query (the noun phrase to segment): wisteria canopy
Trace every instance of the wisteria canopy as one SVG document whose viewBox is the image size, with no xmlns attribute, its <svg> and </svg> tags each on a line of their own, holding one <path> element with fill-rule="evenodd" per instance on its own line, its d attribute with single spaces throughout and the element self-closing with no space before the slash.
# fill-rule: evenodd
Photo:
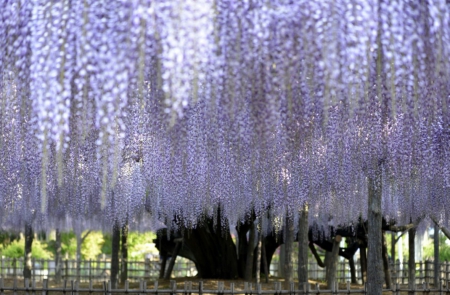
<svg viewBox="0 0 450 295">
<path fill-rule="evenodd" d="M 405 221 L 432 212 L 445 224 L 450 218 L 450 2 L 443 0 L 414 1 L 340 0 L 240 0 L 154 1 L 146 0 L 22 1 L 0 0 L 0 226 L 4 228 L 22 228 L 24 222 L 32 222 L 36 227 L 51 228 L 75 217 L 93 227 L 127 218 L 134 227 L 147 225 L 146 220 L 171 220 L 175 214 L 185 226 L 196 226 L 201 216 L 213 216 L 220 205 L 223 218 L 234 224 L 252 212 L 268 212 L 273 226 L 287 214 L 297 216 L 304 203 L 308 204 L 310 221 L 328 224 L 347 224 L 367 215 L 367 180 L 380 168 L 383 215 L 390 220 Z"/>
</svg>

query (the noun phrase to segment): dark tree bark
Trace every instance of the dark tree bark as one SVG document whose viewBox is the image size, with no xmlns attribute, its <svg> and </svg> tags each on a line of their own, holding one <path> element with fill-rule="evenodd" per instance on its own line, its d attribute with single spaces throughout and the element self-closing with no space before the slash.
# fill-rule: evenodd
<svg viewBox="0 0 450 295">
<path fill-rule="evenodd" d="M 392 286 L 392 282 L 390 272 L 389 262 L 388 255 L 386 240 L 384 234 L 382 236 L 383 247 L 382 245 L 383 266 L 384 274 L 385 278 L 386 288 L 390 289 Z"/>
<path fill-rule="evenodd" d="M 189 250 L 191 258 L 192 256 L 200 278 L 211 278 L 234 279 L 238 277 L 238 262 L 235 244 L 233 242 L 229 230 L 219 229 L 223 226 L 217 223 L 215 227 L 212 219 L 207 218 L 198 226 L 195 229 L 185 230 L 184 237 L 184 246 Z"/>
<path fill-rule="evenodd" d="M 241 224 L 240 226 L 236 227 L 238 239 L 237 238 L 238 258 L 238 269 L 239 277 L 244 278 L 245 274 L 246 265 L 247 251 L 248 244 L 247 237 L 247 232 L 249 228 L 247 225 L 245 225 Z"/>
<path fill-rule="evenodd" d="M 349 260 L 349 264 L 351 277 L 351 283 L 353 284 L 357 284 L 356 271 L 354 259 L 352 256 Z"/>
<path fill-rule="evenodd" d="M 59 230 L 60 229 L 56 229 L 55 246 L 56 249 L 55 254 L 55 280 L 58 285 L 61 281 L 62 269 L 62 265 L 61 246 L 61 234 Z"/>
<path fill-rule="evenodd" d="M 81 269 L 81 247 L 82 243 L 81 230 L 77 230 L 75 231 L 76 233 L 76 278 L 79 282 L 80 281 Z"/>
<path fill-rule="evenodd" d="M 396 249 L 397 236 L 396 232 L 391 232 L 391 255 L 392 261 L 396 261 Z"/>
<path fill-rule="evenodd" d="M 435 216 L 431 215 L 430 216 L 430 217 L 433 221 L 438 227 L 447 238 L 450 239 L 450 230 L 449 230 L 445 227 L 444 226 L 440 226 Z"/>
<path fill-rule="evenodd" d="M 288 291 L 290 287 L 290 283 L 293 282 L 293 264 L 292 260 L 293 256 L 294 231 L 294 222 L 292 216 L 287 216 L 286 219 L 285 232 L 286 230 L 285 237 L 286 235 L 285 242 L 285 250 L 284 273 L 284 277 L 285 287 Z"/>
<path fill-rule="evenodd" d="M 318 254 L 313 242 L 310 241 L 309 243 L 309 247 L 319 266 L 323 268 L 324 266 L 325 268 L 325 263 L 324 263 L 319 255 L 320 254 Z"/>
<path fill-rule="evenodd" d="M 253 270 L 254 256 L 254 247 L 256 232 L 255 226 L 253 223 L 250 229 L 250 234 L 248 243 L 247 247 L 246 264 L 244 279 L 245 281 L 250 282 L 252 279 Z"/>
<path fill-rule="evenodd" d="M 26 222 L 25 227 L 25 249 L 24 264 L 23 275 L 25 279 L 31 279 L 32 273 L 32 258 L 31 260 L 32 252 L 32 245 L 34 237 L 34 235 L 31 223 Z"/>
<path fill-rule="evenodd" d="M 121 259 L 122 257 L 121 264 L 121 282 L 124 283 L 128 278 L 128 239 L 127 241 L 128 235 L 128 222 L 127 222 L 122 226 L 121 241 Z"/>
<path fill-rule="evenodd" d="M 435 224 L 434 229 L 434 284 L 435 288 L 438 288 L 440 283 L 439 278 L 440 271 L 439 256 L 439 226 Z"/>
<path fill-rule="evenodd" d="M 357 284 L 356 271 L 354 258 L 354 254 L 356 251 L 355 252 L 351 251 L 352 252 L 347 254 L 349 254 L 347 260 L 348 258 L 349 268 L 350 268 L 351 282 L 353 284 Z M 359 245 L 354 237 L 346 237 L 346 242 L 347 248 L 348 248 L 356 244 L 359 249 Z"/>
<path fill-rule="evenodd" d="M 368 243 L 367 266 L 367 293 L 373 295 L 381 295 L 383 286 L 382 253 L 382 216 L 381 211 L 382 191 L 381 166 L 379 163 L 374 176 L 368 178 Z"/>
<path fill-rule="evenodd" d="M 180 251 L 182 243 L 182 242 L 181 238 L 179 241 L 177 241 L 174 252 L 173 252 L 167 269 L 163 278 L 169 280 L 171 277 L 172 272 L 176 261 L 176 259 Z"/>
<path fill-rule="evenodd" d="M 261 265 L 262 257 L 262 233 L 259 233 L 258 236 L 258 241 L 256 251 L 256 269 L 255 274 L 256 272 L 256 283 L 260 283 Z"/>
<path fill-rule="evenodd" d="M 160 271 L 159 278 L 162 279 L 164 278 L 166 268 L 167 258 L 168 260 L 168 255 L 166 251 L 162 251 L 160 250 L 161 263 L 160 267 Z"/>
<path fill-rule="evenodd" d="M 308 283 L 308 233 L 309 229 L 308 220 L 308 206 L 309 205 L 305 204 L 302 211 L 300 213 L 299 223 L 298 244 L 299 245 L 298 250 L 298 281 L 301 288 L 302 284 Z"/>
<path fill-rule="evenodd" d="M 119 270 L 119 262 L 120 240 L 120 227 L 118 221 L 115 221 L 112 231 L 112 250 L 110 279 L 112 287 L 115 288 L 117 287 L 118 278 Z"/>
<path fill-rule="evenodd" d="M 237 241 L 237 245 L 232 241 L 230 231 L 225 226 L 221 226 L 213 223 L 212 219 L 206 219 L 194 229 L 184 229 L 183 237 L 184 241 L 179 252 L 179 256 L 189 259 L 195 263 L 199 274 L 198 275 L 205 278 L 225 279 L 230 278 L 244 278 L 248 243 L 246 235 L 250 229 L 251 225 L 254 221 L 253 217 L 236 227 L 238 237 Z M 176 246 L 175 240 L 181 237 L 181 232 L 171 234 L 169 240 L 167 236 L 167 230 L 164 229 L 157 232 L 157 237 L 154 241 L 160 252 L 161 262 L 160 278 L 164 278 L 164 262 L 166 257 L 174 254 Z M 275 234 L 273 233 L 263 237 L 262 246 L 262 253 L 260 269 L 266 269 L 268 278 L 268 267 L 277 248 L 283 243 L 282 232 Z M 257 249 L 254 246 L 253 259 L 253 271 L 252 276 L 255 274 L 256 266 Z M 239 249 L 239 254 L 236 253 L 236 245 Z M 211 248 L 206 246 L 211 244 Z M 267 263 L 267 267 L 263 266 Z M 237 272 L 233 271 L 237 268 Z"/>
<path fill-rule="evenodd" d="M 391 232 L 391 257 L 393 264 L 393 268 L 392 272 L 393 272 L 395 277 L 398 277 L 396 262 L 396 249 L 397 237 L 397 233 L 395 232 Z"/>
<path fill-rule="evenodd" d="M 415 249 L 414 245 L 416 230 L 417 229 L 413 228 L 408 231 L 408 249 L 409 253 L 408 268 L 408 289 L 412 290 L 415 289 Z M 414 292 L 409 292 L 410 295 L 414 295 L 416 293 Z"/>
<path fill-rule="evenodd" d="M 267 265 L 270 266 L 272 258 L 276 250 L 282 243 L 282 239 L 281 237 L 277 237 L 274 233 L 270 235 L 265 237 L 263 242 L 265 255 L 266 259 Z"/>
<path fill-rule="evenodd" d="M 261 251 L 263 267 L 264 272 L 265 276 L 265 282 L 268 283 L 269 275 L 269 266 L 267 262 L 264 239 L 261 239 Z"/>
</svg>

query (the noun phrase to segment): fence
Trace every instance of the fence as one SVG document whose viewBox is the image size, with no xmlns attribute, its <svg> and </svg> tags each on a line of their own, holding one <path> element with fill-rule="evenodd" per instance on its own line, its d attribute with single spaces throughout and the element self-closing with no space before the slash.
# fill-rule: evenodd
<svg viewBox="0 0 450 295">
<path fill-rule="evenodd" d="M 94 285 L 91 280 L 87 286 L 81 285 L 78 281 L 64 282 L 62 286 L 53 286 L 49 287 L 47 279 L 44 279 L 40 285 L 34 281 L 30 282 L 28 279 L 24 281 L 23 287 L 19 287 L 17 279 L 13 281 L 12 286 L 7 286 L 2 278 L 0 278 L 0 295 L 11 294 L 17 295 L 18 294 L 35 295 L 37 292 L 46 295 L 50 293 L 58 293 L 74 295 L 99 293 L 104 295 L 121 294 L 146 294 L 191 295 L 195 294 L 202 295 L 206 294 L 229 295 L 260 295 L 271 294 L 280 295 L 284 294 L 295 295 L 330 294 L 368 294 L 366 286 L 358 289 L 352 288 L 348 282 L 344 288 L 340 288 L 339 284 L 335 284 L 331 289 L 321 289 L 319 284 L 297 284 L 291 283 L 289 289 L 282 289 L 281 282 L 276 282 L 272 284 L 272 288 L 267 284 L 253 284 L 248 282 L 238 283 L 229 282 L 229 288 L 226 287 L 224 282 L 218 282 L 216 288 L 206 289 L 202 281 L 195 282 L 189 281 L 184 282 L 184 288 L 177 288 L 177 282 L 171 281 L 168 288 L 160 288 L 157 280 L 155 281 L 152 288 L 147 288 L 147 281 L 140 281 L 138 288 L 130 288 L 129 282 L 125 281 L 122 289 L 113 287 L 110 282 L 104 282 L 99 287 Z M 417 286 L 413 289 L 409 289 L 396 283 L 393 289 L 383 289 L 383 294 L 388 294 L 399 295 L 403 293 L 414 294 L 450 294 L 450 285 L 441 283 L 437 288 L 430 288 L 427 283 L 423 283 L 422 286 Z"/>
<path fill-rule="evenodd" d="M 423 282 L 430 284 L 434 281 L 434 262 L 430 260 L 425 261 L 416 262 L 416 284 L 420 284 Z M 390 269 L 392 281 L 401 284 L 408 284 L 408 276 L 409 272 L 408 263 L 397 260 L 395 263 L 391 262 L 390 265 Z M 346 260 L 343 260 L 338 263 L 336 278 L 338 282 L 344 283 L 351 280 L 351 273 L 349 265 Z M 318 266 L 318 264 L 314 261 L 310 261 L 308 266 L 309 278 L 313 280 L 325 280 L 326 269 Z M 450 281 L 450 262 L 444 262 L 440 263 L 439 276 L 441 280 Z M 357 283 L 362 284 L 363 282 L 361 269 L 359 261 L 355 261 L 355 272 Z M 274 276 L 279 277 L 278 265 L 271 264 L 270 274 Z M 294 279 L 298 274 L 294 271 Z M 296 263 L 294 263 L 294 269 L 296 269 Z"/>
<path fill-rule="evenodd" d="M 82 282 L 93 281 L 104 281 L 110 278 L 110 260 L 105 258 L 94 260 L 82 260 L 79 262 L 80 276 L 77 277 L 77 260 L 63 260 L 62 267 L 62 279 L 69 280 L 78 280 Z M 130 281 L 134 282 L 142 280 L 153 280 L 159 277 L 160 269 L 159 256 L 150 256 L 143 261 L 141 260 L 134 260 L 128 261 L 128 277 Z M 52 279 L 55 275 L 55 260 L 32 259 L 32 279 L 39 281 L 46 279 Z M 23 269 L 23 259 L 17 259 L 0 257 L 0 276 L 4 278 L 21 278 Z M 434 274 L 434 266 L 432 261 L 416 262 L 416 283 L 419 284 L 425 282 L 429 284 L 433 282 Z M 194 263 L 187 259 L 178 256 L 172 274 L 173 277 L 194 277 L 197 273 Z M 396 263 L 391 263 L 390 268 L 392 281 L 401 284 L 408 284 L 408 264 L 397 261 Z M 345 260 L 338 263 L 336 278 L 338 282 L 344 283 L 351 280 L 351 275 L 349 265 Z M 317 263 L 310 261 L 309 266 L 309 279 L 321 281 L 325 279 L 325 269 L 318 266 Z M 447 282 L 450 280 L 450 262 L 440 263 L 439 278 Z M 362 278 L 361 271 L 358 261 L 355 264 L 355 272 L 358 284 L 362 284 Z M 276 277 L 280 277 L 278 270 L 278 263 L 272 263 L 270 267 L 270 275 Z M 298 273 L 294 271 L 294 279 Z M 293 268 L 296 269 L 295 263 Z"/>
<path fill-rule="evenodd" d="M 110 274 L 111 260 L 104 258 L 95 260 L 80 260 L 79 263 L 80 276 L 77 275 L 77 261 L 66 259 L 62 261 L 62 267 L 61 271 L 62 279 L 67 280 L 92 281 L 96 282 L 100 281 L 104 281 L 110 278 Z M 159 278 L 160 268 L 159 258 L 156 256 L 151 256 L 143 260 L 128 260 L 128 277 L 130 281 L 138 281 L 142 279 L 147 280 Z M 36 259 L 32 259 L 32 279 L 40 281 L 44 279 L 54 278 L 56 274 L 56 264 L 54 260 Z M 23 257 L 22 259 L 0 257 L 0 276 L 4 278 L 22 278 L 24 263 Z M 178 256 L 172 274 L 175 277 L 194 277 L 197 273 L 194 263 L 187 259 Z"/>
</svg>

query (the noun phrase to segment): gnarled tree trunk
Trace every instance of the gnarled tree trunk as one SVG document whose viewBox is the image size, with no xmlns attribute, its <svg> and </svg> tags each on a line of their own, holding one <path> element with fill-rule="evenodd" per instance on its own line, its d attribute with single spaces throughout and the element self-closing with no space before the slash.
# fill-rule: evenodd
<svg viewBox="0 0 450 295">
<path fill-rule="evenodd" d="M 189 249 L 190 254 L 195 264 L 200 278 L 211 278 L 234 279 L 239 277 L 238 270 L 238 262 L 236 248 L 231 237 L 229 230 L 224 229 L 220 223 L 215 226 L 212 218 L 207 218 L 201 225 L 193 229 L 186 230 L 183 236 L 184 242 L 183 246 Z"/>
</svg>

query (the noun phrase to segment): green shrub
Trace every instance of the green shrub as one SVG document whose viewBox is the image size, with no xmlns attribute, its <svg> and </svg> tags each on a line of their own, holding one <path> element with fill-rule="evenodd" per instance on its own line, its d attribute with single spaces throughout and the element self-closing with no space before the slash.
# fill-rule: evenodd
<svg viewBox="0 0 450 295">
<path fill-rule="evenodd" d="M 439 236 L 439 260 L 442 262 L 446 261 L 450 261 L 450 246 L 447 241 L 447 239 L 444 235 L 440 233 Z M 424 259 L 434 259 L 434 244 L 433 239 L 428 239 L 430 240 L 427 240 L 423 248 L 423 255 Z"/>
<path fill-rule="evenodd" d="M 101 253 L 108 255 L 111 255 L 112 251 L 112 235 L 108 233 L 103 233 L 103 243 L 101 247 Z"/>
<path fill-rule="evenodd" d="M 3 249 L 2 254 L 3 256 L 13 258 L 20 258 L 24 257 L 25 252 L 24 247 L 24 240 L 20 239 L 12 242 L 8 246 Z M 53 257 L 52 253 L 47 249 L 47 245 L 39 240 L 35 239 L 32 245 L 32 257 L 38 259 L 52 259 Z"/>
<path fill-rule="evenodd" d="M 6 257 L 13 258 L 20 258 L 24 257 L 24 241 L 22 240 L 17 241 L 17 240 L 12 242 L 2 250 L 2 255 Z"/>
<path fill-rule="evenodd" d="M 156 237 L 156 234 L 151 232 L 129 232 L 128 237 L 128 253 L 129 259 L 144 259 L 144 255 L 151 252 L 155 252 L 155 247 L 153 241 Z"/>
<path fill-rule="evenodd" d="M 81 247 L 81 254 L 84 260 L 85 259 L 96 259 L 102 252 L 102 247 L 105 241 L 102 232 L 98 231 L 92 231 L 86 237 Z M 84 232 L 83 235 L 85 234 Z"/>
<path fill-rule="evenodd" d="M 32 247 L 32 257 L 38 259 L 53 259 L 53 253 L 47 248 L 47 244 L 38 240 L 35 239 L 33 242 Z"/>
</svg>

